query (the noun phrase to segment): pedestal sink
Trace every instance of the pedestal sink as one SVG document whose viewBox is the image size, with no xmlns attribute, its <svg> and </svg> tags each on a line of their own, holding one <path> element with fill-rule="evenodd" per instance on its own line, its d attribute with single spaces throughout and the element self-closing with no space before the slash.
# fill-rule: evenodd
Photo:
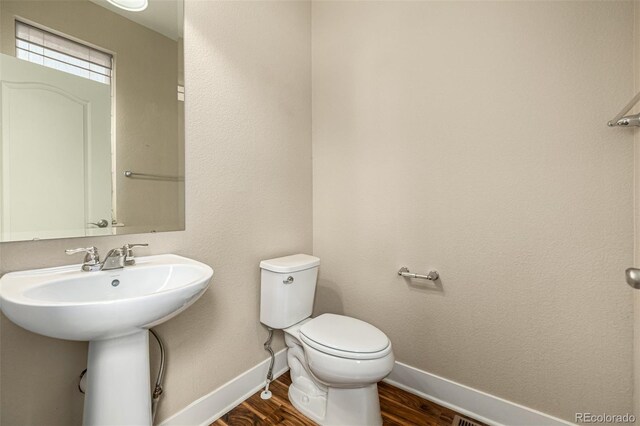
<svg viewBox="0 0 640 426">
<path fill-rule="evenodd" d="M 11 321 L 32 332 L 55 338 L 90 342 L 87 369 L 87 384 L 83 420 L 83 425 L 151 425 L 150 374 L 149 370 L 148 329 L 166 321 L 187 308 L 205 292 L 214 272 L 208 265 L 176 255 L 137 257 L 136 265 L 114 270 L 83 273 L 77 265 L 9 273 L 0 278 L 0 309 Z"/>
</svg>

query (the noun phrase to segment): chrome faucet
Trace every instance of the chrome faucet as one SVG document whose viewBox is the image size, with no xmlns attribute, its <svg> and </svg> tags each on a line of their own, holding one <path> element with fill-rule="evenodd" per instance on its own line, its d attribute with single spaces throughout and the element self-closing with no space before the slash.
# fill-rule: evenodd
<svg viewBox="0 0 640 426">
<path fill-rule="evenodd" d="M 91 272 L 95 271 L 119 269 L 127 266 L 131 266 L 135 264 L 135 258 L 133 252 L 133 247 L 148 246 L 148 244 L 125 244 L 124 247 L 111 249 L 107 254 L 103 262 L 100 262 L 100 259 L 98 251 L 96 247 L 70 249 L 65 251 L 66 254 L 85 253 L 85 258 L 82 267 L 82 271 Z"/>
<path fill-rule="evenodd" d="M 106 256 L 103 262 L 102 262 L 100 270 L 110 270 L 123 268 L 125 265 L 124 261 L 125 259 L 125 253 L 123 248 L 114 248 L 109 251 Z"/>
</svg>

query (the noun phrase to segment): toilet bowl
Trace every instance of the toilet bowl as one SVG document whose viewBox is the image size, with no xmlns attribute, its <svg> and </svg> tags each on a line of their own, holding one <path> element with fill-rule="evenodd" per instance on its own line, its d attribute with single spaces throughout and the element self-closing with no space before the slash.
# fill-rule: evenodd
<svg viewBox="0 0 640 426">
<path fill-rule="evenodd" d="M 288 355 L 292 384 L 289 389 L 289 398 L 293 406 L 305 415 L 320 424 L 333 426 L 382 425 L 377 389 L 377 383 L 390 373 L 393 367 L 394 357 L 390 343 L 384 333 L 366 322 L 349 317 L 330 314 L 324 314 L 314 319 L 307 319 L 285 330 L 285 341 L 289 349 Z"/>
<path fill-rule="evenodd" d="M 310 318 L 315 289 L 319 259 L 312 256 L 295 255 L 260 262 L 262 273 L 261 294 L 261 322 L 271 328 L 283 329 L 288 350 L 287 357 L 292 383 L 289 388 L 288 397 L 293 406 L 304 415 L 321 425 L 338 426 L 377 426 L 382 424 L 377 388 L 377 383 L 391 372 L 394 362 L 394 357 L 391 343 L 386 335 L 371 324 L 351 317 L 332 314 L 323 314 L 315 318 Z"/>
</svg>

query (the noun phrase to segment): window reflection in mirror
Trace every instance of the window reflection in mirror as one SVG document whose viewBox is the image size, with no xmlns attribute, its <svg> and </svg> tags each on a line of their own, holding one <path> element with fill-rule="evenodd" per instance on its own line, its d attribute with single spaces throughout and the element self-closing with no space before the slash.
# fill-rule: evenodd
<svg viewBox="0 0 640 426">
<path fill-rule="evenodd" d="M 83 0 L 65 1 L 1 0 L 0 5 L 0 124 L 0 241 L 10 241 L 163 231 L 184 229 L 184 95 L 182 45 L 183 3 L 175 0 L 150 0 L 148 8 L 141 12 L 126 12 L 103 0 Z"/>
</svg>

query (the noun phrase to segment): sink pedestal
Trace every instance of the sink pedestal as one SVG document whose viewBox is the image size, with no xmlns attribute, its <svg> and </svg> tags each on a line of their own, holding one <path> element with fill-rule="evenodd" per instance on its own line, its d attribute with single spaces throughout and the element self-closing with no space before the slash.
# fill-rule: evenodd
<svg viewBox="0 0 640 426">
<path fill-rule="evenodd" d="M 83 420 L 84 426 L 152 426 L 148 328 L 163 323 L 186 309 L 206 292 L 214 271 L 205 264 L 175 255 L 157 255 L 137 258 L 136 264 L 115 270 L 84 272 L 79 264 L 37 270 L 7 273 L 0 277 L 0 310 L 14 323 L 32 332 L 54 338 L 89 342 L 88 368 Z"/>
<path fill-rule="evenodd" d="M 145 330 L 130 335 L 106 340 L 90 341 L 89 346 L 87 370 L 87 383 L 84 406 L 83 421 L 83 426 L 118 426 L 123 425 L 152 426 L 149 351 L 149 332 Z"/>
</svg>

